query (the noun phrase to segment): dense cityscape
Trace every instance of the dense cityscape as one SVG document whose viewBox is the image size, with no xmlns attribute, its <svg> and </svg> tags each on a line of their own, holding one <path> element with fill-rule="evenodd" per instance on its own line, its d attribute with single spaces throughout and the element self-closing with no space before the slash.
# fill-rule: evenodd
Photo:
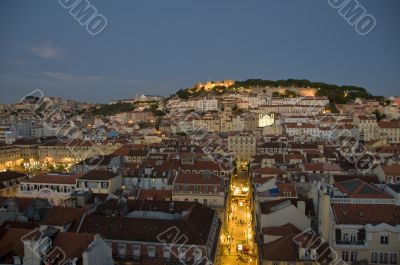
<svg viewBox="0 0 400 265">
<path fill-rule="evenodd" d="M 395 265 L 400 264 L 400 54 L 400 0 L 251 1 L 223 0 L 188 1 L 178 0 L 115 1 L 93 0 L 1 0 L 0 5 L 0 265 Z"/>
<path fill-rule="evenodd" d="M 361 87 L 338 86 L 301 80 L 272 81 L 254 79 L 243 81 L 230 80 L 200 83 L 169 96 L 139 95 L 130 99 L 122 99 L 103 104 L 92 104 L 46 96 L 37 89 L 16 103 L 1 105 L 0 194 L 1 219 L 0 262 L 7 264 L 60 264 L 138 264 L 342 264 L 360 261 L 383 264 L 399 264 L 400 214 L 400 98 L 374 96 Z"/>
</svg>

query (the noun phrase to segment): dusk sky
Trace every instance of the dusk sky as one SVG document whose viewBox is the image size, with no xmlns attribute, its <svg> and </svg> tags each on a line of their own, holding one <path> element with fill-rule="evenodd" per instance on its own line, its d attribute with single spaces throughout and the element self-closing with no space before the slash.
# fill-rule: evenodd
<svg viewBox="0 0 400 265">
<path fill-rule="evenodd" d="M 228 79 L 241 80 L 250 78 L 275 79 L 299 78 L 330 83 L 363 86 L 376 95 L 399 95 L 400 73 L 400 15 L 400 2 L 396 0 L 371 0 L 359 1 L 377 21 L 376 27 L 368 36 L 362 36 L 324 0 L 291 0 L 259 1 L 219 0 L 189 1 L 185 0 L 155 1 L 151 0 L 141 1 L 90 1 L 107 20 L 107 26 L 101 34 L 92 36 L 76 21 L 74 17 L 55 0 L 26 1 L 16 0 L 2 0 L 0 4 L 0 77 L 1 103 L 13 103 L 35 89 L 42 89 L 46 95 L 95 102 L 107 102 L 113 99 L 130 98 L 138 94 L 158 94 L 166 96 L 179 89 L 193 86 L 197 82 Z"/>
</svg>

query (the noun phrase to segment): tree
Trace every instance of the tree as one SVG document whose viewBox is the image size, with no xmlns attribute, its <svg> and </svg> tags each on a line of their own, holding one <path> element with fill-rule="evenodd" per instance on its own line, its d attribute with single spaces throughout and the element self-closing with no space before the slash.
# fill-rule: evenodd
<svg viewBox="0 0 400 265">
<path fill-rule="evenodd" d="M 332 113 L 339 113 L 339 111 L 336 106 L 333 102 L 328 103 L 330 104 L 325 108 L 325 111 Z"/>
<path fill-rule="evenodd" d="M 101 107 L 96 107 L 91 110 L 92 114 L 106 116 L 115 115 L 115 114 L 129 111 L 133 111 L 135 108 L 136 107 L 132 104 L 128 103 L 124 103 L 118 102 L 119 103 L 111 104 L 106 104 L 99 106 Z"/>
<path fill-rule="evenodd" d="M 289 98 L 297 97 L 296 91 L 295 93 L 293 90 L 290 90 L 286 89 L 284 95 L 282 96 L 291 97 Z"/>
<path fill-rule="evenodd" d="M 372 112 L 375 116 L 378 122 L 387 117 L 386 115 L 379 112 L 380 111 L 376 109 L 376 110 Z"/>
<path fill-rule="evenodd" d="M 178 96 L 179 97 L 183 99 L 188 99 L 190 94 L 187 89 L 181 89 L 176 92 L 176 93 Z"/>
</svg>

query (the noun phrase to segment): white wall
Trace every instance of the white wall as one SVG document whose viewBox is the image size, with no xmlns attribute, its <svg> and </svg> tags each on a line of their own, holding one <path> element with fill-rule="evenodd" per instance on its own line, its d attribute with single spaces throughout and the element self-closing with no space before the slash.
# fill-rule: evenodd
<svg viewBox="0 0 400 265">
<path fill-rule="evenodd" d="M 305 230 L 311 227 L 311 219 L 306 216 L 306 215 L 293 205 L 289 205 L 289 206 L 271 213 L 269 214 L 262 214 L 260 218 L 260 222 L 261 228 L 266 227 L 270 227 L 281 226 L 288 223 L 292 224 L 301 230 Z"/>
</svg>

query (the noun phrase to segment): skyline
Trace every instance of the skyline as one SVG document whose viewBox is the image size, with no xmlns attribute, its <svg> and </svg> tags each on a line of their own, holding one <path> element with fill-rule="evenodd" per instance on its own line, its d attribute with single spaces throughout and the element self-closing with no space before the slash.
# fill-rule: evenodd
<svg viewBox="0 0 400 265">
<path fill-rule="evenodd" d="M 293 0 L 275 2 L 241 3 L 237 1 L 229 1 L 196 3 L 151 1 L 144 3 L 126 3 L 116 6 L 104 1 L 90 1 L 108 21 L 105 31 L 95 37 L 91 35 L 56 1 L 43 1 L 39 3 L 26 1 L 2 1 L 0 11 L 0 85 L 3 95 L 0 103 L 13 103 L 35 89 L 42 89 L 46 95 L 91 102 L 107 102 L 112 100 L 133 97 L 137 94 L 155 94 L 166 96 L 182 88 L 190 87 L 199 82 L 228 79 L 241 80 L 256 78 L 275 80 L 293 78 L 337 84 L 362 86 L 375 95 L 395 96 L 400 78 L 398 74 L 400 55 L 397 48 L 400 44 L 396 28 L 400 19 L 395 17 L 400 4 L 393 0 L 382 3 L 374 1 L 359 1 L 377 20 L 376 28 L 369 35 L 361 36 L 325 1 L 312 1 L 300 4 Z"/>
</svg>

